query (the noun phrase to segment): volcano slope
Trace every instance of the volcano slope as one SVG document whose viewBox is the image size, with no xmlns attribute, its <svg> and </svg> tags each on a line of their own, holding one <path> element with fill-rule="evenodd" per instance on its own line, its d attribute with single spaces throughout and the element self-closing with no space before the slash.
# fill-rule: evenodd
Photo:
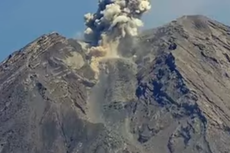
<svg viewBox="0 0 230 153">
<path fill-rule="evenodd" d="M 105 59 L 101 63 L 102 69 L 98 80 L 94 79 L 94 73 L 90 67 L 83 42 L 65 38 L 56 33 L 44 35 L 8 57 L 0 66 L 0 153 L 139 153 L 230 153 L 230 147 L 230 27 L 202 16 L 184 16 L 162 27 L 145 31 L 138 37 L 138 44 L 131 48 L 126 48 L 124 44 L 120 46 L 120 54 L 123 54 L 124 58 Z"/>
</svg>

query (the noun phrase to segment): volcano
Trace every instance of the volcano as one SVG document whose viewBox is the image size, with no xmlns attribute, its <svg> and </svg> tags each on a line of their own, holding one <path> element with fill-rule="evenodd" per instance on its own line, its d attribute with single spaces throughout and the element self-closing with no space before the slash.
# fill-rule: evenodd
<svg viewBox="0 0 230 153">
<path fill-rule="evenodd" d="M 26 46 L 12 54 L 0 64 L 0 153 L 230 153 L 230 27 L 206 17 L 197 15 L 198 16 L 184 16 L 161 27 L 143 31 L 137 38 L 137 43 L 131 47 L 124 43 L 119 46 L 120 58 L 108 58 L 101 61 L 100 66 L 100 74 L 95 80 L 95 73 L 90 66 L 86 49 L 87 44 L 81 41 L 64 37 L 55 32 L 43 35 Z"/>
</svg>

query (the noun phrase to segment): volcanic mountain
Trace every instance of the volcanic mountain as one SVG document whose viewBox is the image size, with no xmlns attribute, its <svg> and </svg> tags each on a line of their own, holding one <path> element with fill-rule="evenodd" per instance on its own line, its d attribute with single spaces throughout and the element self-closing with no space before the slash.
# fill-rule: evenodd
<svg viewBox="0 0 230 153">
<path fill-rule="evenodd" d="M 4 61 L 0 65 L 0 153 L 230 153 L 230 27 L 203 16 L 184 16 L 161 27 L 143 31 L 138 37 L 138 43 L 131 46 L 124 43 L 120 45 L 120 53 L 123 58 L 109 58 L 102 61 L 99 78 L 95 80 L 95 72 L 91 69 L 86 49 L 87 43 L 73 39 L 68 39 L 56 33 L 47 34 L 40 37 L 18 51 L 14 52 Z"/>
</svg>

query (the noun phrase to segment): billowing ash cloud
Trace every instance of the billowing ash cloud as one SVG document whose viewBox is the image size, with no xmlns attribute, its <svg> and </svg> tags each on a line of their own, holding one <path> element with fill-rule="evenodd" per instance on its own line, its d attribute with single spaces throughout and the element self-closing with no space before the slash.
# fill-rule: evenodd
<svg viewBox="0 0 230 153">
<path fill-rule="evenodd" d="M 85 23 L 87 27 L 85 31 L 85 38 L 86 40 L 94 45 L 100 45 L 100 40 L 104 38 L 102 37 L 107 37 L 107 39 L 115 39 L 119 38 L 124 37 L 127 35 L 133 36 L 137 35 L 139 26 L 140 27 L 144 25 L 140 19 L 143 13 L 144 13 L 150 9 L 151 7 L 149 0 L 99 0 L 98 9 L 96 13 L 95 14 L 91 14 L 89 13 L 85 15 Z"/>
<path fill-rule="evenodd" d="M 85 24 L 87 27 L 84 33 L 85 39 L 90 45 L 89 51 L 89 55 L 91 58 L 91 67 L 98 75 L 99 71 L 99 63 L 102 59 L 110 57 L 118 57 L 117 53 L 117 49 L 121 38 L 128 37 L 136 36 L 138 33 L 138 28 L 144 25 L 140 19 L 143 14 L 151 8 L 149 0 L 99 0 L 97 12 L 93 14 L 89 13 L 85 15 Z"/>
</svg>

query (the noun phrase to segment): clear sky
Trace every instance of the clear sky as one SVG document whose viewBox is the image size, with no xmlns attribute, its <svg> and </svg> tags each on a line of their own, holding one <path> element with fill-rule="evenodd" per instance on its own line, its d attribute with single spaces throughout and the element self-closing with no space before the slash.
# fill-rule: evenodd
<svg viewBox="0 0 230 153">
<path fill-rule="evenodd" d="M 56 31 L 67 37 L 75 37 L 84 30 L 83 15 L 88 12 L 95 12 L 97 5 L 97 0 L 0 0 L 0 62 L 11 53 L 21 48 L 41 35 L 49 32 Z M 146 28 L 150 28 L 162 25 L 183 15 L 194 14 L 200 14 L 205 15 L 224 23 L 230 25 L 230 0 L 152 0 L 152 9 L 144 18 Z"/>
</svg>

